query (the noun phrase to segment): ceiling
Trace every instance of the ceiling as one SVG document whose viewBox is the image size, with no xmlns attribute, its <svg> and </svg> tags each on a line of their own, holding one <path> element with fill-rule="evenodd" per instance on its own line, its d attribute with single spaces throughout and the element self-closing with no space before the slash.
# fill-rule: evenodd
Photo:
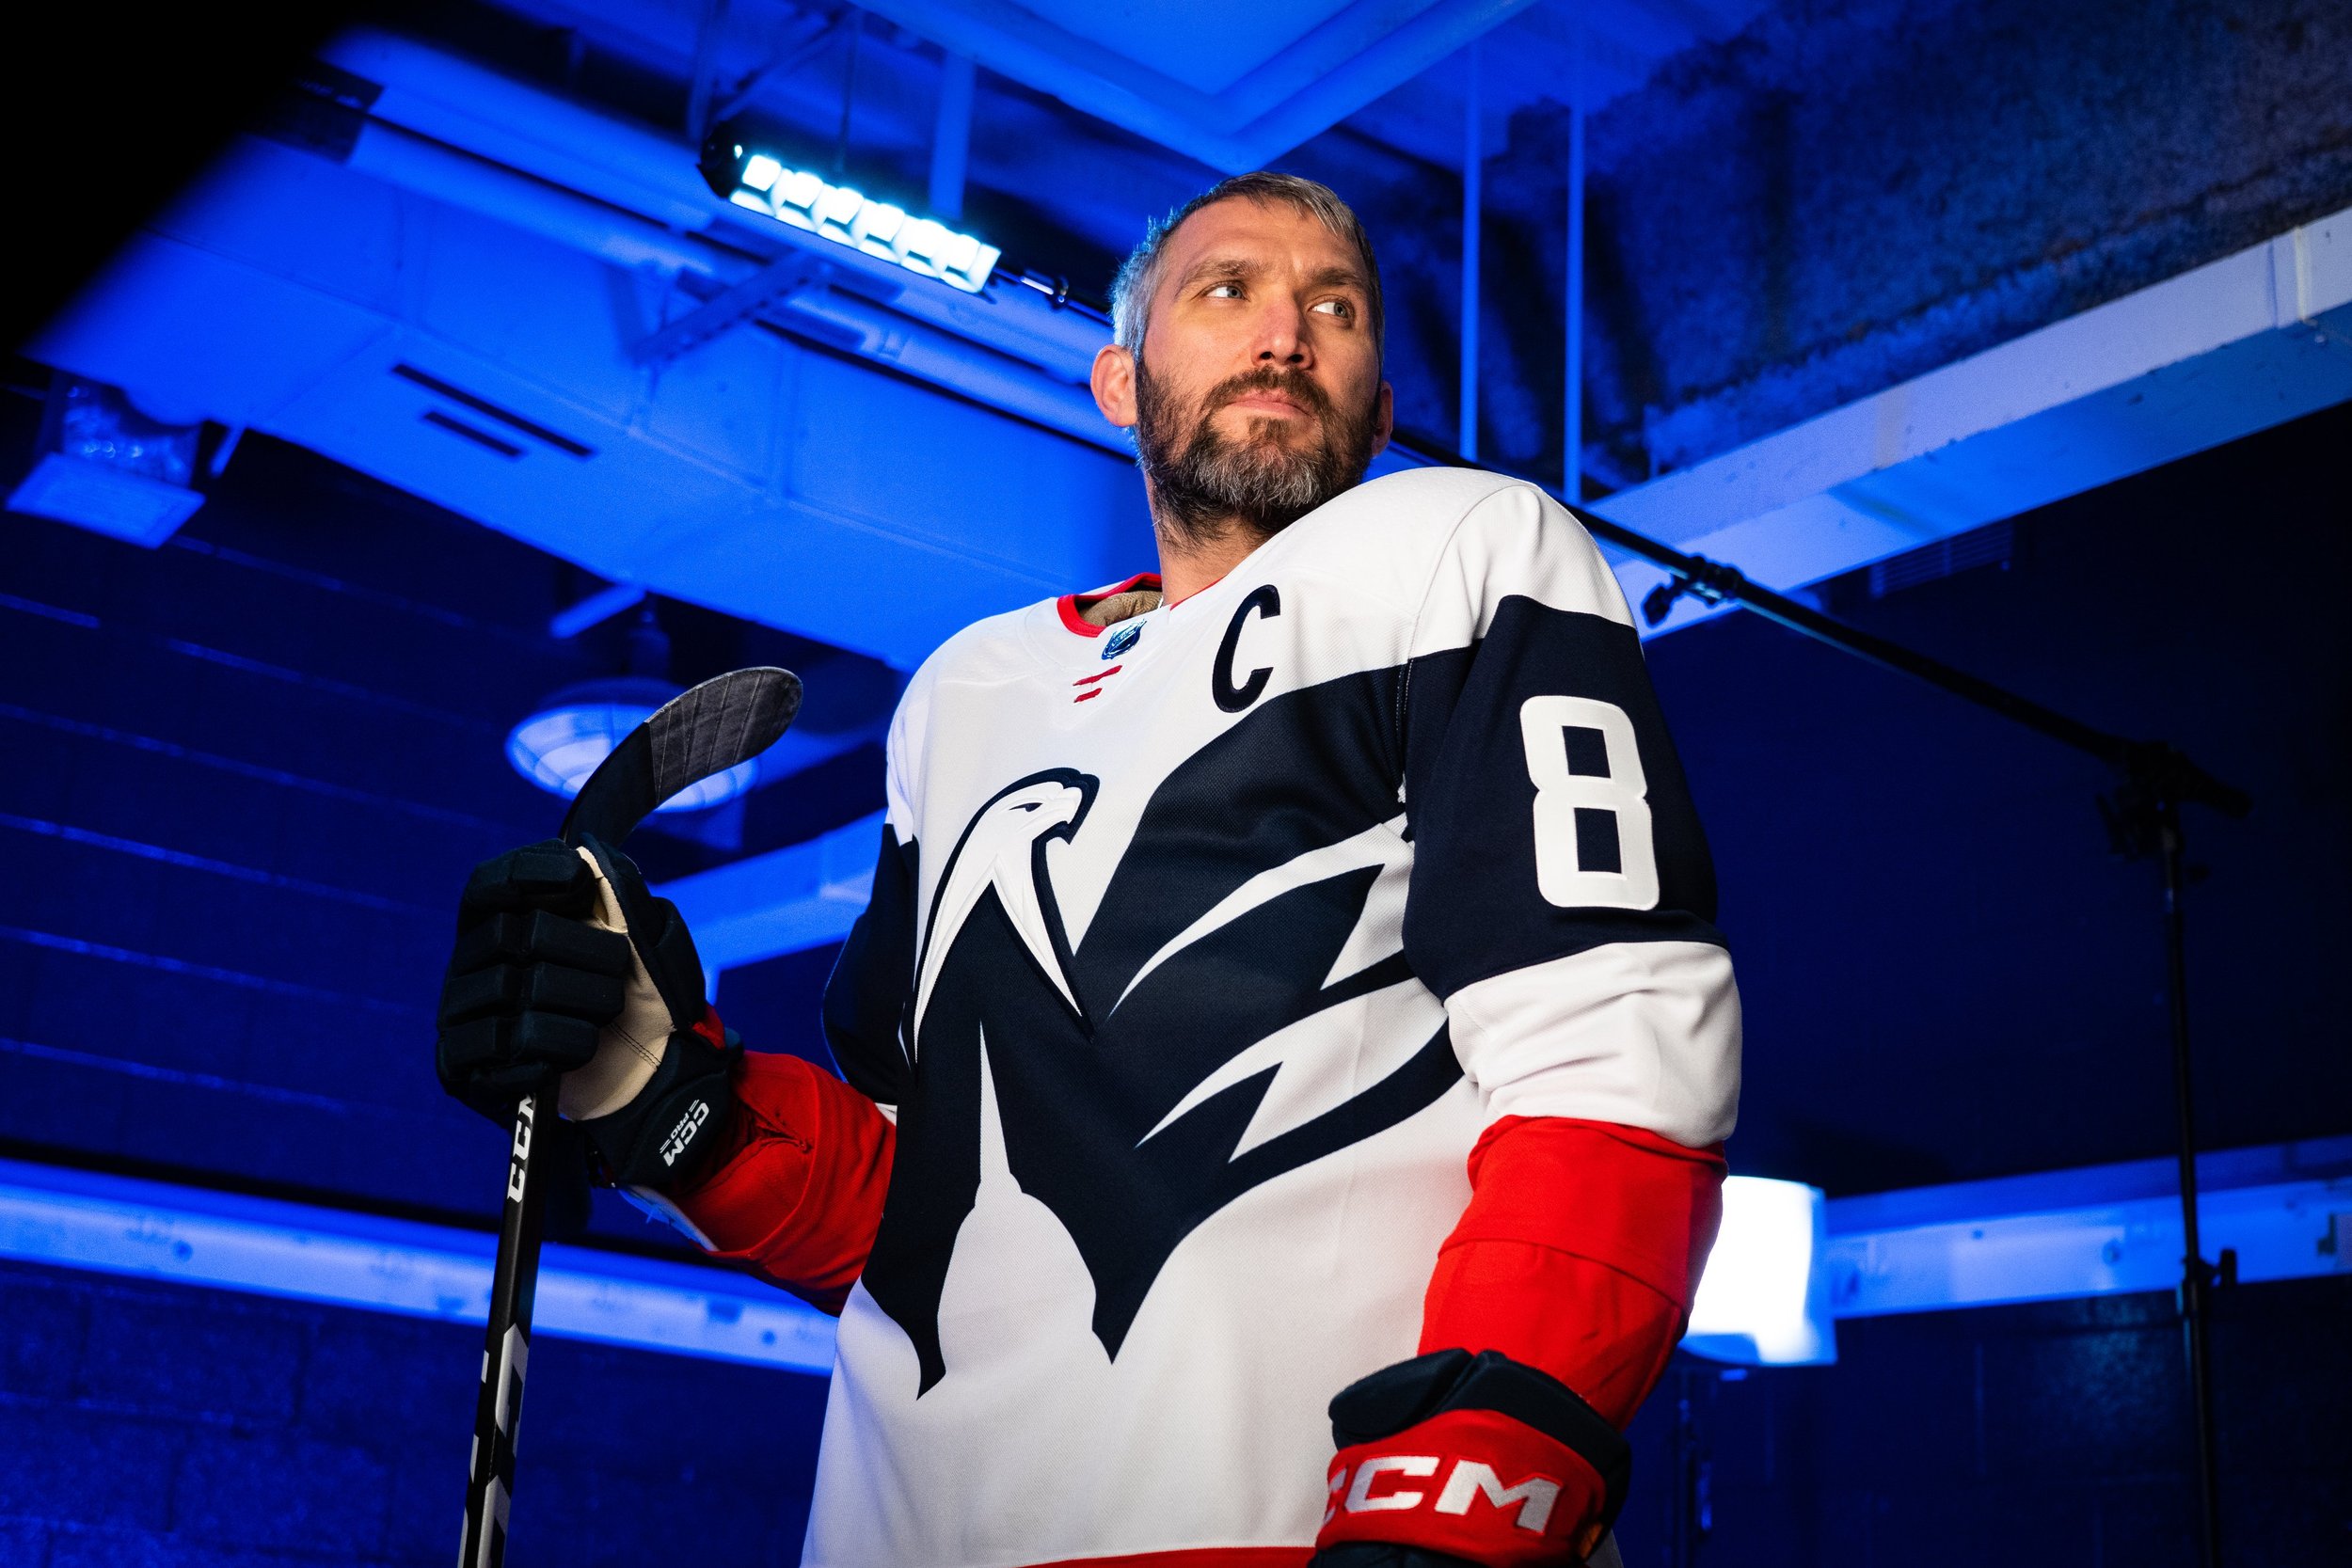
<svg viewBox="0 0 2352 1568">
<path fill-rule="evenodd" d="M 707 116 L 748 109 L 831 147 L 847 122 L 860 166 L 929 155 L 943 54 L 964 53 L 987 68 L 971 177 L 1047 209 L 1058 226 L 1119 253 L 1133 240 L 1136 208 L 1180 199 L 1215 173 L 1264 166 L 1336 125 L 1374 147 L 1451 169 L 1462 162 L 1469 77 L 1464 51 L 1476 42 L 1483 146 L 1500 152 L 1514 111 L 1575 99 L 1580 59 L 1588 111 L 1640 87 L 1666 61 L 1699 43 L 1732 36 L 1768 8 L 1767 0 L 1311 0 L 1218 10 L 1216 30 L 1200 25 L 1199 8 L 1047 0 L 882 0 L 865 8 L 773 0 L 501 0 L 499 9 L 613 54 L 664 78 L 699 84 L 691 103 Z"/>
<path fill-rule="evenodd" d="M 135 240 L 31 348 L 46 364 L 127 389 L 148 411 L 282 436 L 613 578 L 912 667 L 954 626 L 1069 587 L 1116 579 L 1149 562 L 1150 537 L 1122 438 L 1098 419 L 1084 386 L 1105 323 L 1013 281 L 970 295 L 744 213 L 711 195 L 692 169 L 689 122 L 751 115 L 815 166 L 914 205 L 931 172 L 944 55 L 923 34 L 862 11 L 756 0 L 513 0 L 495 8 L 462 0 L 429 40 L 353 34 L 325 55 L 373 88 L 341 140 L 250 139 Z M 1593 503 L 1603 515 L 1792 589 L 2345 396 L 2341 360 L 2298 325 L 2348 307 L 2345 214 L 2097 311 Z M 971 224 L 1009 252 L 1078 278 L 1105 277 L 1142 226 L 1214 177 L 1204 164 L 1036 87 L 983 72 L 971 133 Z M 1633 0 L 1455 8 L 1397 2 L 1405 23 L 1468 30 L 1490 21 L 1481 101 L 1489 126 L 1572 84 L 1581 27 L 1594 102 L 1754 11 L 1756 0 Z M 1316 147 L 1369 182 L 1460 150 L 1462 75 L 1444 59 L 1356 110 Z M 1362 88 L 1363 53 L 1305 43 L 1304 17 L 1362 18 L 1313 5 L 1230 35 L 1231 51 L 1180 50 L 1188 81 L 1241 83 L 1301 50 Z M 1168 41 L 1165 10 L 1089 10 L 1087 48 L 1148 51 Z M 1414 309 L 1452 316 L 1451 279 L 1424 271 Z M 452 433 L 491 407 L 527 440 Z M 1073 85 L 1030 29 L 1037 81 Z M 661 349 L 665 332 L 717 312 L 710 328 Z M 1626 565 L 1628 595 L 1639 603 L 1658 573 Z M 1021 475 L 1020 484 L 972 484 L 973 474 Z M 1706 612 L 1686 599 L 1665 629 Z"/>
</svg>

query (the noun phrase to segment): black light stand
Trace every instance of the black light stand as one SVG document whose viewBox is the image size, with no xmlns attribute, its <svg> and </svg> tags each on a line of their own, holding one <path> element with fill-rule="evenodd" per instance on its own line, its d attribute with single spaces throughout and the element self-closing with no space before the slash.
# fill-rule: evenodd
<svg viewBox="0 0 2352 1568">
<path fill-rule="evenodd" d="M 1711 1408 L 1717 1370 L 1692 1367 L 1690 1356 L 1679 1353 L 1674 1359 L 1676 1412 L 1674 1444 L 1675 1465 L 1675 1503 L 1667 1560 L 1672 1568 L 1696 1568 L 1701 1546 L 1712 1528 L 1712 1456 L 1694 1404 L 1699 1389 L 1705 1386 Z"/>
<path fill-rule="evenodd" d="M 2184 1243 L 2183 1275 L 2176 1300 L 2183 1322 L 2198 1453 L 2201 1561 L 2205 1568 L 2220 1568 L 2217 1462 L 2213 1408 L 2209 1325 L 2212 1289 L 2234 1276 L 2234 1256 L 2225 1248 L 2218 1269 L 2203 1258 L 2200 1238 L 2189 1025 L 2185 986 L 2185 872 L 2181 806 L 2193 801 L 2240 818 L 2252 808 L 2248 795 L 2216 779 L 2166 742 L 2134 742 L 2107 734 L 1914 651 L 1838 622 L 1808 607 L 1754 584 L 1734 567 L 1680 552 L 1579 509 L 1575 514 L 1593 535 L 1666 568 L 1673 577 L 1645 599 L 1643 614 L 1655 626 L 1686 593 L 1708 604 L 1735 604 L 1800 633 L 1888 669 L 1918 678 L 2107 763 L 2118 774 L 2117 787 L 2098 803 L 2118 849 L 2133 858 L 2153 853 L 2159 864 L 2168 964 L 2168 991 Z"/>
</svg>

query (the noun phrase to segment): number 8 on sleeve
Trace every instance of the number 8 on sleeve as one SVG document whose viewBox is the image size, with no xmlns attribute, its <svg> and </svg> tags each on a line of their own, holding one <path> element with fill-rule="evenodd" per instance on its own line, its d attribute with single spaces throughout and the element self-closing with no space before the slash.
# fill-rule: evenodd
<svg viewBox="0 0 2352 1568">
<path fill-rule="evenodd" d="M 1529 775 L 1536 789 L 1533 811 L 1537 886 L 1545 901 L 1561 908 L 1597 907 L 1647 910 L 1658 906 L 1660 885 L 1645 781 L 1632 723 L 1622 708 L 1596 699 L 1560 695 L 1530 697 L 1520 707 L 1519 721 Z"/>
</svg>

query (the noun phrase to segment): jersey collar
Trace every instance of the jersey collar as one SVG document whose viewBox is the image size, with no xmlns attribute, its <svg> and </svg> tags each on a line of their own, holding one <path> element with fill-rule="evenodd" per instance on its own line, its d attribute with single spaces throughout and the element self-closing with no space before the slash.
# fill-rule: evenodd
<svg viewBox="0 0 2352 1568">
<path fill-rule="evenodd" d="M 1061 595 L 1056 602 L 1059 619 L 1064 628 L 1072 633 L 1088 638 L 1099 638 L 1108 628 L 1094 625 L 1084 618 L 1083 610 L 1101 600 L 1138 590 L 1157 590 L 1162 586 L 1159 574 L 1147 572 L 1136 575 L 1121 582 L 1084 593 Z"/>
</svg>

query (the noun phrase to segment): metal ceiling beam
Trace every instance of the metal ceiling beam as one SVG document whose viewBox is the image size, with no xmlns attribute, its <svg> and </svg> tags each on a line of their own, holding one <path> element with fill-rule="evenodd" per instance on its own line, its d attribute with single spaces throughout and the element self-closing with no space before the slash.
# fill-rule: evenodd
<svg viewBox="0 0 2352 1568">
<path fill-rule="evenodd" d="M 656 891 L 677 906 L 691 929 L 715 997 L 723 971 L 843 940 L 868 901 L 883 816 L 880 812 L 816 838 L 671 881 Z"/>
<path fill-rule="evenodd" d="M 1071 32 L 1008 0 L 875 0 L 870 8 L 930 40 L 1096 117 L 1232 174 L 1260 167 L 1436 64 L 1530 4 L 1533 0 L 1428 0 L 1399 21 L 1399 7 L 1382 0 L 1356 0 L 1295 45 L 1256 63 L 1221 92 L 1205 92 L 1178 82 L 1139 58 Z"/>
<path fill-rule="evenodd" d="M 1753 582 L 1785 592 L 2033 509 L 2352 399 L 2352 208 L 1668 475 L 1591 503 L 1590 511 L 1685 551 L 1736 563 Z M 1617 575 L 1636 605 L 1669 574 L 1644 562 L 1621 561 Z M 1677 630 L 1721 611 L 1686 598 L 1654 632 Z"/>
<path fill-rule="evenodd" d="M 516 223 L 565 231 L 585 246 L 604 245 L 607 260 L 699 271 L 732 284 L 753 264 L 798 250 L 822 261 L 843 284 L 937 328 L 1020 359 L 1073 385 L 1084 385 L 1094 352 L 1108 336 L 1102 324 L 1010 280 L 993 283 L 979 296 L 916 277 L 895 263 L 741 212 L 709 191 L 697 172 L 695 150 L 566 102 L 437 50 L 388 34 L 363 29 L 338 40 L 323 53 L 329 62 L 383 87 L 352 156 L 355 166 L 497 216 L 502 204 L 520 204 Z M 522 187 L 499 179 L 501 174 L 526 177 Z"/>
<path fill-rule="evenodd" d="M 668 361 L 750 319 L 825 276 L 824 263 L 813 257 L 795 252 L 768 264 L 657 329 L 631 346 L 630 355 L 641 363 L 657 364 Z"/>
</svg>

